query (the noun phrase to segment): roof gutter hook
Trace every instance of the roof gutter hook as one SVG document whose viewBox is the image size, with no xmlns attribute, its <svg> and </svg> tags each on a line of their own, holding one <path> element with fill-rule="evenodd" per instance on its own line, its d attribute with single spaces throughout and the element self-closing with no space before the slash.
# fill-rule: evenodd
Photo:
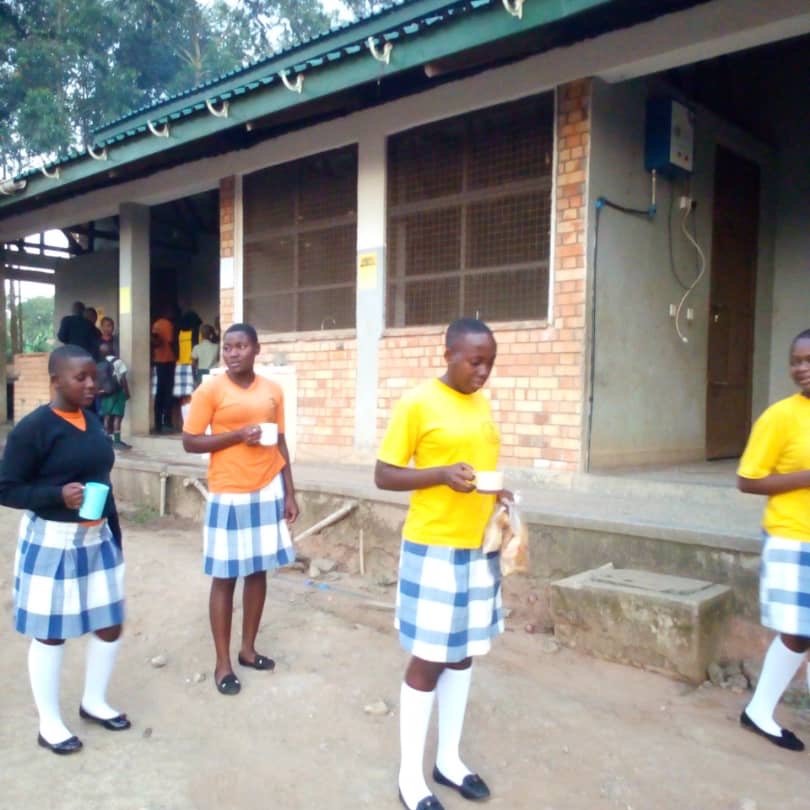
<svg viewBox="0 0 810 810">
<path fill-rule="evenodd" d="M 286 88 L 291 92 L 302 93 L 304 81 L 304 75 L 299 73 L 294 83 L 290 81 L 287 70 L 282 70 L 278 74 Z"/>
<path fill-rule="evenodd" d="M 385 42 L 381 51 L 377 47 L 376 41 L 374 37 L 369 37 L 367 40 L 367 45 L 372 56 L 378 61 L 386 64 L 390 64 L 390 59 L 393 48 L 393 44 L 390 42 Z"/>
<path fill-rule="evenodd" d="M 522 20 L 524 0 L 503 0 L 503 4 L 506 10 L 509 14 Z"/>
</svg>

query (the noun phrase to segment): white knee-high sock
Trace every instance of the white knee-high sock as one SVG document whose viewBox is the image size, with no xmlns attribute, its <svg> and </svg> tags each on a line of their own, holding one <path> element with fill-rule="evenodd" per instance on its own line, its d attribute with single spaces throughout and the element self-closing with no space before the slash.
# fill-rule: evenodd
<svg viewBox="0 0 810 810">
<path fill-rule="evenodd" d="M 35 704 L 39 715 L 39 731 L 43 738 L 52 745 L 65 741 L 73 735 L 62 722 L 59 700 L 61 667 L 64 653 L 64 644 L 54 645 L 44 644 L 34 639 L 29 647 L 28 666 L 30 681 Z"/>
<path fill-rule="evenodd" d="M 425 692 L 414 689 L 403 682 L 400 697 L 400 732 L 401 756 L 398 782 L 400 791 L 407 807 L 413 810 L 420 800 L 431 794 L 424 779 L 423 767 L 425 743 L 434 700 L 434 691 Z"/>
<path fill-rule="evenodd" d="M 466 775 L 472 773 L 460 758 L 459 747 L 471 682 L 472 666 L 462 670 L 446 668 L 437 681 L 438 723 L 438 747 L 436 761 L 436 766 L 443 775 L 456 784 L 460 784 Z"/>
<path fill-rule="evenodd" d="M 110 719 L 117 716 L 121 713 L 108 705 L 106 701 L 106 692 L 120 645 L 120 639 L 110 642 L 105 641 L 92 633 L 88 641 L 86 664 L 86 670 L 84 691 L 81 702 L 82 707 L 91 714 L 102 719 Z"/>
<path fill-rule="evenodd" d="M 805 653 L 797 653 L 789 650 L 778 635 L 770 646 L 764 660 L 761 674 L 754 694 L 745 711 L 750 719 L 761 729 L 767 733 L 777 735 L 781 734 L 781 728 L 773 718 L 774 711 L 782 695 L 796 673 L 805 657 Z"/>
</svg>

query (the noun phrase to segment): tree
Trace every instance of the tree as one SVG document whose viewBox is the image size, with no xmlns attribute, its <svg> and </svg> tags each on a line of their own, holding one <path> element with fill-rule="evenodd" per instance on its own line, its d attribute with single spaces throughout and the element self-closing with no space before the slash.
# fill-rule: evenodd
<svg viewBox="0 0 810 810">
<path fill-rule="evenodd" d="M 337 19 L 336 12 L 327 13 L 318 0 L 137 0 L 0 0 L 0 116 L 5 125 L 0 130 L 0 169 L 8 177 L 25 167 L 91 143 L 93 129 L 130 111 L 148 105 L 286 47 L 325 32 Z M 386 5 L 367 0 L 341 0 L 348 15 L 365 15 Z"/>
<path fill-rule="evenodd" d="M 54 297 L 37 296 L 23 301 L 16 308 L 21 322 L 20 329 L 22 336 L 21 344 L 18 348 L 24 353 L 37 352 L 48 352 L 53 348 L 54 340 Z M 6 317 L 7 323 L 7 352 L 9 360 L 15 348 L 11 332 L 17 315 L 11 310 L 15 307 L 14 296 L 9 294 Z"/>
</svg>

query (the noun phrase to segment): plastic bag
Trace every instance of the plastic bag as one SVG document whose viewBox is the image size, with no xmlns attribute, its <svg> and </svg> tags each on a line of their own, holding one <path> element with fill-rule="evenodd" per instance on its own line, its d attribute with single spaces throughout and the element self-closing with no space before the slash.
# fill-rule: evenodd
<svg viewBox="0 0 810 810">
<path fill-rule="evenodd" d="M 482 549 L 485 554 L 500 551 L 500 566 L 502 575 L 506 576 L 515 573 L 527 573 L 530 569 L 528 535 L 528 528 L 522 518 L 518 505 L 520 501 L 520 495 L 516 493 L 514 501 L 498 502 L 485 528 Z"/>
<path fill-rule="evenodd" d="M 500 555 L 500 565 L 502 577 L 517 573 L 528 573 L 530 569 L 528 527 L 523 519 L 518 506 L 520 496 L 516 492 L 514 502 L 506 501 L 506 511 L 511 534 L 507 539 L 505 534 Z"/>
</svg>

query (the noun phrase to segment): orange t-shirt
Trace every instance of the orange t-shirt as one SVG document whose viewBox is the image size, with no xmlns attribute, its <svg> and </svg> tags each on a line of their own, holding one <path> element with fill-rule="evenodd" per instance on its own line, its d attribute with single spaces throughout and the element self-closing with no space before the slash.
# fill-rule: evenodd
<svg viewBox="0 0 810 810">
<path fill-rule="evenodd" d="M 245 390 L 230 380 L 227 372 L 208 380 L 193 392 L 190 410 L 183 427 L 184 432 L 196 435 L 203 434 L 210 424 L 213 435 L 235 431 L 247 425 L 268 422 L 277 422 L 279 437 L 284 431 L 283 391 L 279 385 L 257 374 L 250 386 Z M 211 454 L 209 463 L 208 490 L 215 493 L 246 493 L 262 489 L 284 468 L 285 461 L 276 445 L 267 446 L 259 445 L 249 446 L 242 442 Z"/>
<path fill-rule="evenodd" d="M 81 431 L 86 431 L 86 420 L 83 411 L 80 409 L 76 411 L 65 411 L 52 407 L 52 411 L 57 415 Z"/>
<path fill-rule="evenodd" d="M 176 358 L 172 343 L 174 336 L 174 326 L 168 319 L 160 318 L 152 325 L 151 333 L 159 338 L 160 343 L 153 348 L 153 360 L 158 363 L 169 362 L 175 362 Z"/>
</svg>

